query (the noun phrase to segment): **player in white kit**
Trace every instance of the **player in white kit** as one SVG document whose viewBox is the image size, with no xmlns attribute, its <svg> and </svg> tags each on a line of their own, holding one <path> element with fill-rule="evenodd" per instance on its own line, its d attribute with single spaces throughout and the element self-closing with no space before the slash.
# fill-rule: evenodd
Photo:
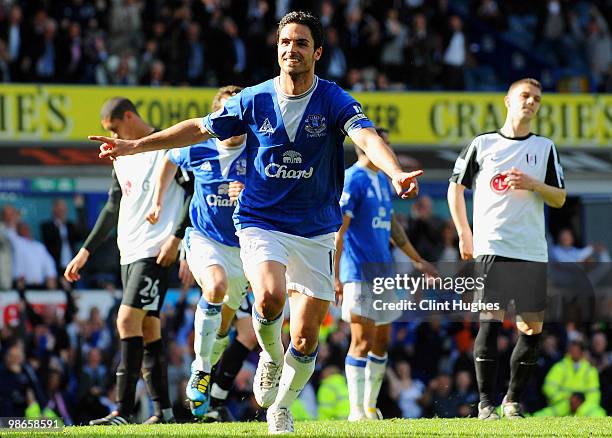
<svg viewBox="0 0 612 438">
<path fill-rule="evenodd" d="M 519 336 L 510 360 L 511 376 L 508 390 L 502 402 L 502 415 L 508 418 L 521 418 L 520 397 L 536 364 L 546 304 L 546 264 L 548 257 L 544 218 L 544 204 L 558 209 L 564 204 L 566 195 L 559 156 L 551 139 L 531 133 L 531 123 L 540 108 L 542 89 L 540 82 L 533 79 L 522 79 L 512 84 L 504 100 L 507 110 L 506 122 L 499 131 L 478 135 L 461 153 L 455 164 L 448 191 L 449 207 L 460 239 L 459 247 L 462 258 L 466 260 L 476 257 L 476 269 L 485 282 L 479 298 L 482 302 L 500 305 L 500 310 L 480 313 L 480 326 L 474 347 L 476 375 L 480 395 L 479 418 L 486 420 L 497 420 L 495 393 L 497 366 L 497 338 L 508 302 L 514 300 L 517 313 L 517 325 Z M 465 187 L 473 189 L 473 234 L 468 222 L 464 193 Z"/>
<path fill-rule="evenodd" d="M 123 286 L 123 296 L 117 317 L 117 326 L 120 338 L 120 361 L 117 371 L 117 410 L 102 419 L 91 421 L 97 425 L 120 425 L 130 423 L 135 401 L 135 387 L 142 370 L 144 380 L 154 402 L 154 414 L 149 423 L 172 421 L 173 417 L 168 395 L 167 364 L 162 341 L 159 316 L 166 292 L 170 265 L 176 261 L 179 245 L 188 222 L 188 217 L 180 217 L 184 201 L 184 193 L 172 173 L 168 191 L 171 200 L 157 223 L 153 225 L 145 221 L 145 215 L 152 201 L 155 183 L 166 151 L 161 150 L 128 157 L 122 157 L 113 161 L 112 185 L 109 191 L 109 198 L 94 227 L 81 249 L 67 267 L 64 275 L 69 282 L 80 279 L 79 271 L 85 265 L 89 256 L 116 226 Z M 112 133 L 114 138 L 133 139 L 143 137 L 155 130 L 139 117 L 134 105 L 129 99 L 118 97 L 107 101 L 101 109 L 102 127 Z"/>
</svg>

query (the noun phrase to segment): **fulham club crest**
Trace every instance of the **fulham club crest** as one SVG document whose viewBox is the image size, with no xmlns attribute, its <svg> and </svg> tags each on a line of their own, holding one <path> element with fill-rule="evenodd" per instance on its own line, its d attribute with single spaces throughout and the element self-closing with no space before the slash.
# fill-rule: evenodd
<svg viewBox="0 0 612 438">
<path fill-rule="evenodd" d="M 507 191 L 509 187 L 507 181 L 507 177 L 504 175 L 500 174 L 496 174 L 491 180 L 490 182 L 490 186 L 493 191 L 494 192 L 498 194 L 502 194 L 506 192 Z"/>
</svg>

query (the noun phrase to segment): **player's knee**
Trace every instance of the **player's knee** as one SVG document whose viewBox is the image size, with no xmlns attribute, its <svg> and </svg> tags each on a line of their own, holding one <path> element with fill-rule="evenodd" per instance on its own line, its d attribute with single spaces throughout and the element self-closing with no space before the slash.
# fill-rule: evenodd
<svg viewBox="0 0 612 438">
<path fill-rule="evenodd" d="M 116 322 L 118 331 L 121 337 L 125 337 L 134 336 L 138 334 L 142 333 L 142 324 L 140 321 L 136 321 L 137 318 L 130 317 L 131 313 L 127 312 L 123 312 L 119 314 Z"/>
<path fill-rule="evenodd" d="M 523 334 L 527 336 L 531 336 L 536 335 L 541 333 L 543 329 L 543 323 L 539 322 L 532 322 L 528 323 L 517 321 L 517 327 L 519 331 Z"/>
<path fill-rule="evenodd" d="M 206 299 L 210 302 L 220 302 L 224 297 L 228 288 L 228 284 L 227 280 L 217 279 L 209 285 L 207 285 L 203 290 L 203 294 Z"/>
<path fill-rule="evenodd" d="M 258 314 L 267 319 L 272 319 L 276 318 L 283 309 L 284 305 L 284 296 L 281 294 L 277 294 L 272 291 L 262 293 L 258 296 L 255 302 L 255 307 Z"/>
<path fill-rule="evenodd" d="M 317 347 L 318 343 L 318 330 L 315 334 L 315 330 L 303 330 L 302 332 L 291 337 L 291 342 L 295 350 L 301 354 L 305 355 L 309 355 L 314 352 Z"/>
<path fill-rule="evenodd" d="M 161 338 L 161 331 L 159 325 L 155 324 L 148 324 L 144 323 L 142 331 L 143 331 L 143 340 L 145 344 L 151 343 Z"/>
<path fill-rule="evenodd" d="M 355 357 L 366 357 L 372 346 L 370 341 L 367 337 L 363 336 L 362 337 L 352 336 L 351 338 L 351 342 L 349 350 L 349 354 Z"/>
</svg>

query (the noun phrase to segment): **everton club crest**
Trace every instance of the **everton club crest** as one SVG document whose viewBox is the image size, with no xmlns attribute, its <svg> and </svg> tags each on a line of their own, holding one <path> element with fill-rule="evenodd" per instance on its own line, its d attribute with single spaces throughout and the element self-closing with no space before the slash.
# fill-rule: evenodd
<svg viewBox="0 0 612 438">
<path fill-rule="evenodd" d="M 316 137 L 321 137 L 326 135 L 326 120 L 324 116 L 320 114 L 312 114 L 307 116 L 304 129 L 305 129 L 309 138 Z"/>
</svg>

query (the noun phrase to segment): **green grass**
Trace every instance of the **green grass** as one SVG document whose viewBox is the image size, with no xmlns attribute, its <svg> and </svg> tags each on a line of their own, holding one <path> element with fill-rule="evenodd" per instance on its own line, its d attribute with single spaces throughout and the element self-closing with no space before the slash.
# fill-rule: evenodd
<svg viewBox="0 0 612 438">
<path fill-rule="evenodd" d="M 369 421 L 354 423 L 343 421 L 311 421 L 297 422 L 294 437 L 368 437 L 375 436 L 380 438 L 400 436 L 405 437 L 422 437 L 426 436 L 445 437 L 491 436 L 532 437 L 565 437 L 576 436 L 601 437 L 612 436 L 612 417 L 600 418 L 582 418 L 567 417 L 563 418 L 530 418 L 515 421 L 505 420 L 485 422 L 474 419 L 434 419 Z M 225 436 L 259 437 L 268 435 L 265 423 L 215 423 L 213 424 L 185 424 L 145 426 L 135 425 L 116 427 L 66 427 L 63 432 L 53 433 L 17 433 L 0 430 L 0 437 L 27 436 L 33 437 L 48 436 L 90 437 L 107 436 L 136 437 L 154 436 L 163 437 L 192 437 Z"/>
</svg>

